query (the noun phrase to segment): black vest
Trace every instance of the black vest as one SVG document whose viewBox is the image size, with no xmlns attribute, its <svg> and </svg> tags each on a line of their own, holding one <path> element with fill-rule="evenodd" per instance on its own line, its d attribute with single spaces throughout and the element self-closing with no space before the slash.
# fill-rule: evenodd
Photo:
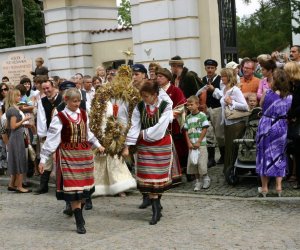
<svg viewBox="0 0 300 250">
<path fill-rule="evenodd" d="M 41 99 L 42 104 L 44 108 L 46 117 L 47 125 L 47 129 L 49 128 L 52 118 L 54 108 L 58 106 L 62 101 L 62 97 L 59 93 L 57 96 L 57 97 L 53 103 L 50 102 L 46 96 Z"/>
<path fill-rule="evenodd" d="M 206 104 L 208 108 L 214 108 L 221 107 L 220 100 L 215 98 L 212 96 L 213 92 L 208 92 L 207 90 L 207 97 Z M 213 88 L 219 88 L 220 90 L 221 76 L 218 75 L 211 84 L 215 87 Z M 205 86 L 208 83 L 207 78 L 206 76 L 202 78 L 202 81 Z"/>
</svg>

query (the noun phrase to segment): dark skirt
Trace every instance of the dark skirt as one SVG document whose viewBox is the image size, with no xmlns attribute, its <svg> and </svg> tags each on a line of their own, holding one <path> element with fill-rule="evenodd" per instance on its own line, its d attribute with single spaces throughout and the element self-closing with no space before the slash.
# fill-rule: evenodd
<svg viewBox="0 0 300 250">
<path fill-rule="evenodd" d="M 244 135 L 246 126 L 244 121 L 243 121 L 230 125 L 226 125 L 224 126 L 225 146 L 225 153 L 224 166 L 223 173 L 225 174 L 227 170 L 229 170 L 234 164 L 237 157 L 238 150 L 238 146 L 232 142 L 236 139 L 241 139 Z"/>
</svg>

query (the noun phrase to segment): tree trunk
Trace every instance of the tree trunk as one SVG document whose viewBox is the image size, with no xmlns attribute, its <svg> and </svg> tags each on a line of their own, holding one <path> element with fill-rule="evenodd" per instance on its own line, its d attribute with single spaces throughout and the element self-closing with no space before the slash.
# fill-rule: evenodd
<svg viewBox="0 0 300 250">
<path fill-rule="evenodd" d="M 25 44 L 24 24 L 24 10 L 22 0 L 12 0 L 13 12 L 14 24 L 15 42 L 16 46 L 24 46 Z"/>
</svg>

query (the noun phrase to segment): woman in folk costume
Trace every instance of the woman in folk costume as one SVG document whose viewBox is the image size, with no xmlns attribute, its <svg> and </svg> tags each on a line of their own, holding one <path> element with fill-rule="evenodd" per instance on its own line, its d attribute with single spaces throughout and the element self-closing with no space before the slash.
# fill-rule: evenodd
<svg viewBox="0 0 300 250">
<path fill-rule="evenodd" d="M 64 99 L 67 105 L 65 109 L 53 117 L 47 134 L 47 138 L 41 150 L 41 160 L 39 166 L 40 173 L 44 173 L 44 164 L 54 151 L 56 150 L 57 167 L 56 178 L 57 189 L 56 196 L 58 200 L 70 201 L 75 217 L 77 229 L 77 233 L 82 234 L 86 234 L 85 223 L 82 213 L 82 209 L 84 205 L 85 198 L 89 198 L 94 191 L 94 167 L 92 147 L 97 148 L 101 153 L 105 150 L 100 144 L 95 136 L 89 129 L 89 120 L 86 112 L 79 108 L 81 100 L 81 94 L 77 88 L 72 88 L 65 91 Z"/>
<path fill-rule="evenodd" d="M 96 155 L 95 160 L 95 181 L 96 183 L 94 196 L 105 195 L 116 195 L 125 196 L 125 191 L 131 188 L 136 188 L 136 182 L 129 171 L 125 161 L 121 155 L 127 133 L 131 125 L 131 118 L 133 110 L 139 100 L 139 92 L 130 84 L 132 72 L 128 66 L 124 65 L 119 68 L 117 75 L 112 83 L 104 85 L 98 88 L 92 103 L 90 118 L 91 129 L 100 142 L 106 149 L 105 151 L 106 155 Z"/>
<path fill-rule="evenodd" d="M 152 210 L 153 214 L 149 224 L 153 225 L 155 224 L 160 220 L 161 214 L 161 207 L 159 197 L 165 191 L 171 187 L 172 182 L 171 175 L 172 153 L 172 140 L 171 136 L 168 132 L 168 128 L 172 114 L 172 105 L 162 99 L 159 95 L 159 87 L 157 82 L 146 81 L 140 89 L 140 93 L 143 100 L 137 106 L 134 110 L 132 118 L 132 126 L 127 135 L 123 156 L 129 156 L 129 151 L 128 146 L 137 145 L 136 179 L 137 179 L 139 190 L 143 193 L 148 193 L 152 203 Z"/>
<path fill-rule="evenodd" d="M 173 114 L 175 118 L 169 126 L 169 130 L 172 136 L 175 148 L 173 148 L 173 156 L 172 173 L 172 177 L 173 185 L 181 183 L 181 179 L 182 175 L 181 172 L 181 168 L 186 168 L 187 164 L 188 152 L 188 148 L 184 136 L 182 132 L 182 128 L 184 123 L 185 109 L 186 98 L 180 88 L 176 87 L 170 83 L 172 76 L 171 72 L 165 68 L 158 68 L 156 72 L 157 77 L 157 81 L 159 85 L 169 96 L 173 102 Z"/>
</svg>

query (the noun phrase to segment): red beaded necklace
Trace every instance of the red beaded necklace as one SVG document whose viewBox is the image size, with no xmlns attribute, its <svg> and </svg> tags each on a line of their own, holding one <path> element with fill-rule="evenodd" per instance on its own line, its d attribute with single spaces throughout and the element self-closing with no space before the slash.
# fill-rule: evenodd
<svg viewBox="0 0 300 250">
<path fill-rule="evenodd" d="M 78 118 L 74 119 L 67 113 L 66 114 L 67 116 L 70 121 L 77 124 L 81 121 L 81 114 L 77 113 L 77 117 Z"/>
<path fill-rule="evenodd" d="M 146 105 L 146 111 L 148 116 L 151 117 L 155 115 L 158 110 L 158 109 L 156 106 L 155 109 L 152 111 L 151 112 L 150 105 Z"/>
</svg>

